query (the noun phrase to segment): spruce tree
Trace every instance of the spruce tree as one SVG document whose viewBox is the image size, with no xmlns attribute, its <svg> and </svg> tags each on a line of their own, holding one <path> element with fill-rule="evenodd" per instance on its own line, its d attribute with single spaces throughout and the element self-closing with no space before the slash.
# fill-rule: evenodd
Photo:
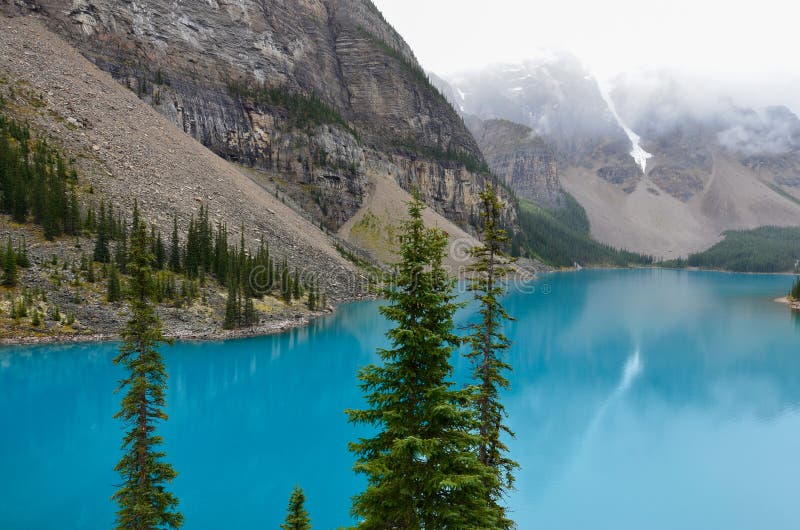
<svg viewBox="0 0 800 530">
<path fill-rule="evenodd" d="M 127 266 L 129 258 L 127 224 L 127 223 L 122 222 L 117 230 L 118 232 L 118 240 L 115 247 L 114 259 L 116 262 L 117 266 L 122 273 L 127 272 Z"/>
<path fill-rule="evenodd" d="M 286 303 L 290 303 L 292 298 L 291 280 L 288 265 L 285 258 L 283 264 L 281 271 L 281 295 Z"/>
<path fill-rule="evenodd" d="M 226 300 L 225 313 L 223 325 L 224 329 L 233 329 L 238 326 L 240 313 L 238 301 L 238 283 L 231 277 L 228 278 L 228 295 Z"/>
<path fill-rule="evenodd" d="M 125 453 L 115 468 L 122 480 L 122 484 L 113 497 L 119 505 L 116 524 L 118 529 L 144 529 L 179 528 L 183 522 L 183 516 L 177 511 L 178 499 L 165 488 L 177 475 L 171 465 L 164 461 L 165 454 L 156 448 L 164 442 L 155 432 L 158 423 L 168 419 L 163 410 L 166 404 L 167 373 L 161 356 L 157 349 L 158 344 L 165 341 L 160 320 L 151 302 L 153 291 L 152 266 L 154 259 L 148 248 L 146 230 L 143 223 L 135 222 L 132 228 L 129 268 L 130 278 L 129 289 L 131 316 L 122 333 L 123 343 L 114 362 L 124 366 L 128 372 L 120 387 L 128 390 L 123 398 L 121 409 L 114 417 L 121 419 L 129 429 L 122 440 Z"/>
<path fill-rule="evenodd" d="M 303 491 L 299 486 L 295 486 L 290 496 L 285 523 L 280 525 L 282 530 L 311 530 L 311 521 L 307 512 L 304 507 L 306 498 Z"/>
<path fill-rule="evenodd" d="M 111 229 L 107 221 L 105 212 L 106 212 L 104 201 L 101 201 L 97 229 L 97 235 L 93 255 L 93 260 L 102 263 L 108 263 L 111 259 L 111 255 L 109 247 L 110 233 Z"/>
<path fill-rule="evenodd" d="M 249 327 L 253 326 L 256 322 L 256 314 L 254 304 L 252 297 L 246 296 L 245 299 L 243 313 L 244 311 L 244 325 Z"/>
<path fill-rule="evenodd" d="M 308 300 L 307 304 L 309 309 L 313 311 L 317 309 L 317 299 L 315 283 L 313 283 L 309 286 L 308 293 Z"/>
<path fill-rule="evenodd" d="M 27 241 L 24 235 L 18 243 L 16 256 L 17 266 L 21 268 L 28 268 L 32 265 L 28 256 Z"/>
<path fill-rule="evenodd" d="M 174 272 L 181 272 L 181 258 L 180 245 L 178 233 L 177 215 L 173 219 L 173 228 L 170 242 L 169 261 L 169 268 Z"/>
<path fill-rule="evenodd" d="M 370 529 L 475 529 L 496 528 L 496 512 L 486 503 L 487 487 L 494 480 L 491 471 L 479 462 L 475 450 L 479 439 L 473 432 L 473 414 L 466 406 L 469 398 L 468 392 L 454 389 L 450 356 L 459 339 L 453 332 L 453 316 L 458 306 L 453 292 L 454 281 L 441 266 L 448 238 L 441 230 L 425 228 L 422 218 L 423 205 L 417 195 L 409 206 L 410 219 L 403 224 L 396 284 L 383 292 L 389 303 L 380 310 L 395 326 L 386 334 L 393 347 L 377 351 L 384 363 L 365 367 L 359 372 L 360 385 L 369 409 L 347 411 L 351 422 L 368 425 L 377 431 L 374 435 L 350 444 L 350 449 L 357 457 L 355 471 L 366 476 L 368 485 L 365 491 L 354 498 L 352 513 L 361 520 L 359 528 Z"/>
<path fill-rule="evenodd" d="M 121 289 L 121 284 L 119 271 L 115 263 L 113 261 L 109 267 L 108 281 L 107 286 L 107 299 L 109 303 L 119 302 L 122 296 Z"/>
<path fill-rule="evenodd" d="M 296 300 L 300 299 L 302 295 L 302 290 L 299 276 L 299 272 L 297 268 L 295 268 L 293 281 L 292 284 L 292 297 Z"/>
<path fill-rule="evenodd" d="M 514 522 L 509 519 L 502 501 L 506 492 L 513 487 L 515 470 L 519 465 L 508 456 L 508 449 L 501 437 L 504 433 L 513 437 L 512 431 L 504 424 L 506 412 L 499 395 L 500 390 L 507 389 L 510 384 L 505 374 L 512 369 L 502 355 L 510 348 L 510 342 L 502 331 L 503 322 L 511 319 L 499 300 L 505 293 L 503 282 L 509 273 L 508 265 L 512 260 L 503 253 L 509 239 L 501 223 L 502 205 L 497 196 L 493 186 L 489 185 L 480 195 L 482 244 L 470 250 L 475 262 L 469 267 L 472 274 L 469 287 L 480 307 L 480 320 L 470 326 L 470 333 L 466 340 L 469 348 L 467 356 L 473 363 L 472 403 L 478 424 L 479 441 L 478 450 L 479 461 L 491 469 L 495 479 L 487 484 L 486 500 L 497 513 L 500 528 L 514 528 Z"/>
</svg>

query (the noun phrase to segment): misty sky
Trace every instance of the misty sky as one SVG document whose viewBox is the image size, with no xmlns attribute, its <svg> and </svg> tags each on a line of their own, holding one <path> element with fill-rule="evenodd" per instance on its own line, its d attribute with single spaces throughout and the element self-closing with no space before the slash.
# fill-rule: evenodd
<svg viewBox="0 0 800 530">
<path fill-rule="evenodd" d="M 536 48 L 553 47 L 574 52 L 600 79 L 642 67 L 678 70 L 685 74 L 717 80 L 718 88 L 749 104 L 788 104 L 798 113 L 800 106 L 800 4 L 785 0 L 744 1 L 740 0 L 456 0 L 373 0 L 386 18 L 410 44 L 424 68 L 445 75 L 495 62 L 515 62 L 536 54 Z"/>
</svg>

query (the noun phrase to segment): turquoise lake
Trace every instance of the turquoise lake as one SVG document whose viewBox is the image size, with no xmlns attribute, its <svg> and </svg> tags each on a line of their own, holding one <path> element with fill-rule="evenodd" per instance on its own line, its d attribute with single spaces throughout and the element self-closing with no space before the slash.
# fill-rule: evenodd
<svg viewBox="0 0 800 530">
<path fill-rule="evenodd" d="M 800 523 L 800 325 L 786 307 L 772 301 L 790 288 L 791 277 L 659 270 L 625 270 L 550 274 L 505 300 L 515 320 L 506 330 L 513 341 L 511 388 L 505 395 L 510 425 L 518 436 L 509 444 L 520 465 L 516 489 L 508 500 L 520 529 L 573 530 L 796 530 Z M 353 474 L 347 443 L 363 432 L 348 424 L 343 409 L 361 405 L 356 376 L 358 368 L 376 360 L 375 349 L 385 344 L 386 323 L 377 313 L 377 301 L 345 305 L 334 315 L 283 335 L 214 343 L 182 343 L 162 348 L 169 369 L 168 422 L 160 426 L 169 460 L 180 474 L 170 488 L 179 496 L 187 530 L 279 528 L 292 486 L 304 487 L 315 529 L 330 529 L 350 524 L 350 496 L 362 489 L 363 479 Z M 112 365 L 115 344 L 0 348 L 0 528 L 8 530 L 112 528 L 115 506 L 110 499 L 119 480 L 113 469 L 120 455 L 121 426 L 113 417 L 121 396 L 113 394 L 122 371 Z M 455 356 L 456 379 L 463 382 L 470 369 L 467 362 Z M 473 316 L 468 307 L 457 316 L 463 325 Z"/>
</svg>

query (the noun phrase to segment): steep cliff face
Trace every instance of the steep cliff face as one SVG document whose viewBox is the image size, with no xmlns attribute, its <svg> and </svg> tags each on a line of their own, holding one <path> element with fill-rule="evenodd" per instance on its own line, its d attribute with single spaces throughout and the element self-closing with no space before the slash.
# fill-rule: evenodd
<svg viewBox="0 0 800 530">
<path fill-rule="evenodd" d="M 563 197 L 563 193 L 558 176 L 558 163 L 556 149 L 539 136 L 535 135 L 529 127 L 504 120 L 481 120 L 474 117 L 467 122 L 493 172 L 522 197 L 549 207 L 558 207 Z"/>
<path fill-rule="evenodd" d="M 185 131 L 225 158 L 282 176 L 289 194 L 311 205 L 311 215 L 335 229 L 356 212 L 366 193 L 368 167 L 391 160 L 402 186 L 418 186 L 434 208 L 465 225 L 474 211 L 474 203 L 460 202 L 474 196 L 459 189 L 481 187 L 482 154 L 456 112 L 428 81 L 407 45 L 369 0 L 238 0 L 121 2 L 108 0 L 26 0 L 21 3 L 41 14 L 49 27 L 63 35 L 96 65 L 130 88 Z"/>
</svg>

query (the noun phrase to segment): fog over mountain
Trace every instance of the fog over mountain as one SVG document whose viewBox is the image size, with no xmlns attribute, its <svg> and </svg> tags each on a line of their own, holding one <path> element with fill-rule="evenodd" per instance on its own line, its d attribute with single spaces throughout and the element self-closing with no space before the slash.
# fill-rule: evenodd
<svg viewBox="0 0 800 530">
<path fill-rule="evenodd" d="M 800 216 L 800 119 L 787 105 L 747 106 L 732 90 L 724 91 L 695 77 L 665 68 L 635 69 L 602 81 L 574 55 L 567 51 L 537 50 L 533 58 L 517 63 L 498 63 L 449 75 L 431 75 L 431 79 L 465 119 L 493 171 L 522 197 L 551 208 L 559 208 L 567 191 L 587 210 L 593 236 L 609 244 L 666 257 L 701 250 L 718 241 L 724 231 L 768 225 L 795 226 Z"/>
<path fill-rule="evenodd" d="M 732 97 L 736 104 L 747 107 L 786 106 L 800 114 L 800 73 L 790 55 L 796 48 L 796 22 L 800 17 L 800 5 L 784 0 L 763 0 L 757 4 L 725 2 L 721 0 L 674 0 L 670 2 L 641 2 L 637 0 L 608 0 L 604 2 L 577 0 L 544 3 L 515 0 L 497 0 L 490 5 L 474 0 L 440 0 L 433 2 L 418 0 L 376 0 L 376 5 L 406 39 L 424 68 L 449 76 L 457 72 L 477 69 L 494 62 L 519 63 L 533 56 L 539 47 L 569 50 L 599 79 L 604 82 L 620 74 L 645 68 L 670 71 L 691 79 L 703 92 L 723 94 Z"/>
</svg>

